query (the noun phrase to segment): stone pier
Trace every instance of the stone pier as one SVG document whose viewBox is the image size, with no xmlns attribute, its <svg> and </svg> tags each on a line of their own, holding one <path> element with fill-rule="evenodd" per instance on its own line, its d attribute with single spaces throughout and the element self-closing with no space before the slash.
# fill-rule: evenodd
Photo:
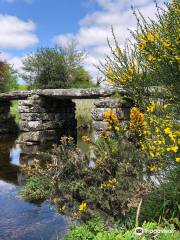
<svg viewBox="0 0 180 240">
<path fill-rule="evenodd" d="M 110 110 L 110 109 L 114 112 L 118 119 L 120 123 L 129 120 L 130 114 L 130 109 L 132 106 L 132 101 L 123 99 L 122 100 L 107 98 L 102 98 L 95 102 L 95 108 L 92 112 L 93 124 L 93 128 L 97 134 L 98 134 L 108 128 L 108 123 L 104 118 L 104 113 Z"/>
<path fill-rule="evenodd" d="M 19 109 L 21 121 L 20 124 L 20 130 L 22 133 L 20 137 L 19 141 L 26 142 L 40 142 L 53 141 L 58 139 L 62 136 L 65 135 L 69 136 L 70 135 L 74 137 L 77 135 L 76 128 L 77 125 L 75 117 L 75 104 L 69 99 L 61 99 L 51 98 L 35 95 L 25 100 L 19 100 Z"/>
</svg>

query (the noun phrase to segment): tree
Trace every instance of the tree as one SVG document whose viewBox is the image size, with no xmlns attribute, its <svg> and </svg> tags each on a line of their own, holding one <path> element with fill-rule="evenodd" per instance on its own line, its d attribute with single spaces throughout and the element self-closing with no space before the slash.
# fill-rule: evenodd
<svg viewBox="0 0 180 240">
<path fill-rule="evenodd" d="M 51 48 L 42 48 L 37 50 L 37 52 L 30 55 L 26 58 L 23 63 L 24 64 L 23 71 L 24 69 L 23 79 L 29 84 L 31 88 L 62 88 L 81 87 L 85 87 L 92 86 L 90 79 L 91 79 L 88 73 L 84 69 L 81 65 L 82 61 L 84 57 L 84 53 L 78 51 L 75 44 L 71 43 L 70 45 L 66 46 L 58 46 Z"/>
<path fill-rule="evenodd" d="M 11 66 L 7 63 L 3 61 L 0 61 L 0 92 L 6 92 L 10 90 L 14 90 L 17 89 L 17 83 L 16 79 L 17 77 L 15 72 Z"/>
<path fill-rule="evenodd" d="M 77 68 L 73 71 L 72 75 L 73 79 L 72 78 L 72 83 L 71 87 L 78 88 L 85 88 L 94 87 L 95 85 L 91 80 L 91 78 L 88 72 L 81 66 Z"/>
</svg>

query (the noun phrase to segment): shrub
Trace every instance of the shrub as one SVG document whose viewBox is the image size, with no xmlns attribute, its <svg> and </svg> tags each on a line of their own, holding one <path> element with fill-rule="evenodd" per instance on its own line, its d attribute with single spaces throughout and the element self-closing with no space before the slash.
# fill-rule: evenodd
<svg viewBox="0 0 180 240">
<path fill-rule="evenodd" d="M 132 38 L 127 44 L 124 49 L 120 48 L 114 32 L 113 33 L 115 47 L 109 42 L 110 49 L 112 54 L 106 58 L 106 63 L 99 68 L 104 74 L 106 79 L 110 84 L 119 86 L 121 85 L 128 90 L 136 103 L 143 108 L 151 101 L 152 97 L 155 99 L 167 97 L 175 97 L 176 101 L 180 102 L 179 82 L 180 50 L 179 45 L 180 41 L 179 28 L 179 14 L 180 4 L 179 0 L 173 0 L 172 2 L 165 5 L 164 9 L 157 6 L 156 21 L 144 18 L 142 14 L 134 11 L 137 21 L 137 29 L 131 32 Z"/>
<path fill-rule="evenodd" d="M 79 226 L 75 226 L 71 228 L 68 234 L 65 238 L 65 240 L 75 240 L 73 239 L 80 240 L 130 240 L 134 239 L 135 240 L 140 238 L 144 240 L 151 240 L 155 239 L 160 240 L 178 240 L 180 236 L 180 235 L 175 229 L 174 225 L 166 223 L 165 225 L 161 225 L 154 222 L 150 222 L 144 223 L 142 227 L 144 231 L 143 235 L 141 237 L 137 236 L 135 232 L 135 228 L 134 228 L 130 230 L 118 230 L 118 228 L 110 228 L 106 226 L 105 225 L 102 221 L 95 219 L 96 220 L 93 219 L 87 223 Z M 93 224 L 94 228 L 91 228 Z"/>
<path fill-rule="evenodd" d="M 29 170 L 31 174 L 35 174 L 41 178 L 42 175 L 49 180 L 44 182 L 44 186 L 49 187 L 51 194 L 46 196 L 56 205 L 58 210 L 74 218 L 81 218 L 85 220 L 97 212 L 105 217 L 108 216 L 108 221 L 117 220 L 126 222 L 129 213 L 133 208 L 137 209 L 136 220 L 136 224 L 138 224 L 139 213 L 142 201 L 153 188 L 156 182 L 160 178 L 163 182 L 167 174 L 179 165 L 178 149 L 179 139 L 178 141 L 179 132 L 171 129 L 169 124 L 168 135 L 163 130 L 167 128 L 161 122 L 167 120 L 164 118 L 157 121 L 149 121 L 155 114 L 154 104 L 147 107 L 151 110 L 145 115 L 136 108 L 132 108 L 130 116 L 130 124 L 124 125 L 120 124 L 115 114 L 110 110 L 104 114 L 105 121 L 109 123 L 106 131 L 102 133 L 98 139 L 92 141 L 89 136 L 83 136 L 83 140 L 89 143 L 93 152 L 90 157 L 84 156 L 76 146 L 72 138 L 62 137 L 60 145 L 54 147 L 50 162 L 43 167 L 37 164 Z M 147 141 L 153 146 L 154 141 L 162 141 L 161 145 L 157 144 L 151 149 L 144 147 Z M 154 130 L 154 125 L 158 129 L 157 134 Z M 156 112 L 158 108 L 156 105 Z"/>
</svg>

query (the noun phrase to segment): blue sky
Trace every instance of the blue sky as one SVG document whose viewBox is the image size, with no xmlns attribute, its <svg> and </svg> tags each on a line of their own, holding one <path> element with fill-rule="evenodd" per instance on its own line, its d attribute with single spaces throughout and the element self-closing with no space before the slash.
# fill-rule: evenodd
<svg viewBox="0 0 180 240">
<path fill-rule="evenodd" d="M 84 63 L 85 67 L 91 74 L 95 78 L 99 75 L 94 65 L 99 63 L 99 61 L 103 61 L 105 55 L 110 53 L 107 44 L 107 37 L 111 40 L 111 34 L 110 30 L 112 25 L 116 33 L 120 45 L 123 46 L 126 40 L 129 36 L 128 28 L 133 29 L 137 25 L 131 10 L 131 5 L 139 8 L 146 17 L 154 18 L 154 5 L 153 0 L 0 0 L 0 58 L 5 59 L 15 66 L 16 69 L 21 70 L 22 64 L 22 59 L 31 52 L 35 51 L 38 47 L 47 46 L 52 46 L 56 44 L 66 44 L 73 39 L 78 43 L 78 48 L 87 52 L 87 57 Z M 162 4 L 163 0 L 159 0 L 159 4 Z"/>
<path fill-rule="evenodd" d="M 36 25 L 35 33 L 38 37 L 39 43 L 34 46 L 25 48 L 24 51 L 18 51 L 14 48 L 5 48 L 5 51 L 10 51 L 10 52 L 18 55 L 29 50 L 33 50 L 35 46 L 36 47 L 43 46 L 48 46 L 53 44 L 52 38 L 59 34 L 64 34 L 68 32 L 75 33 L 77 32 L 79 27 L 78 23 L 80 19 L 84 17 L 88 13 L 86 12 L 92 11 L 92 7 L 94 8 L 96 4 L 87 4 L 88 1 L 80 0 L 31 0 L 27 1 L 23 0 L 0 0 L 0 14 L 3 15 L 15 16 L 19 19 L 26 22 L 31 19 Z"/>
</svg>

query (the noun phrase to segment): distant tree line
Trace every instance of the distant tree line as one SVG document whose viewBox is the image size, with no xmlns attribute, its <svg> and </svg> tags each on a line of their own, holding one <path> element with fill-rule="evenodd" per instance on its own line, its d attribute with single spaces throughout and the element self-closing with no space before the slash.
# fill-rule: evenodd
<svg viewBox="0 0 180 240">
<path fill-rule="evenodd" d="M 10 90 L 14 90 L 17 89 L 18 85 L 17 84 L 17 80 L 16 82 L 17 77 L 16 73 L 10 65 L 4 61 L 0 61 L 0 92 L 6 92 Z"/>
<path fill-rule="evenodd" d="M 91 77 L 88 72 L 84 69 L 83 62 L 85 57 L 85 53 L 77 49 L 76 44 L 72 43 L 66 46 L 44 47 L 39 49 L 35 52 L 27 56 L 23 61 L 23 74 L 19 74 L 15 71 L 12 66 L 5 61 L 0 61 L 0 92 L 5 92 L 17 89 L 21 90 L 25 88 L 25 89 L 29 89 L 68 88 L 88 88 L 97 86 L 92 82 Z M 22 86 L 18 84 L 18 78 L 23 79 L 27 85 Z"/>
<path fill-rule="evenodd" d="M 22 78 L 26 81 L 30 88 L 40 88 L 44 89 L 51 88 L 86 88 L 95 86 L 91 80 L 89 73 L 85 70 L 82 63 L 85 56 L 84 52 L 78 51 L 75 44 L 72 43 L 67 46 L 58 46 L 50 48 L 51 47 L 42 48 L 38 49 L 35 53 L 33 53 L 26 57 L 23 63 L 23 73 Z"/>
</svg>

